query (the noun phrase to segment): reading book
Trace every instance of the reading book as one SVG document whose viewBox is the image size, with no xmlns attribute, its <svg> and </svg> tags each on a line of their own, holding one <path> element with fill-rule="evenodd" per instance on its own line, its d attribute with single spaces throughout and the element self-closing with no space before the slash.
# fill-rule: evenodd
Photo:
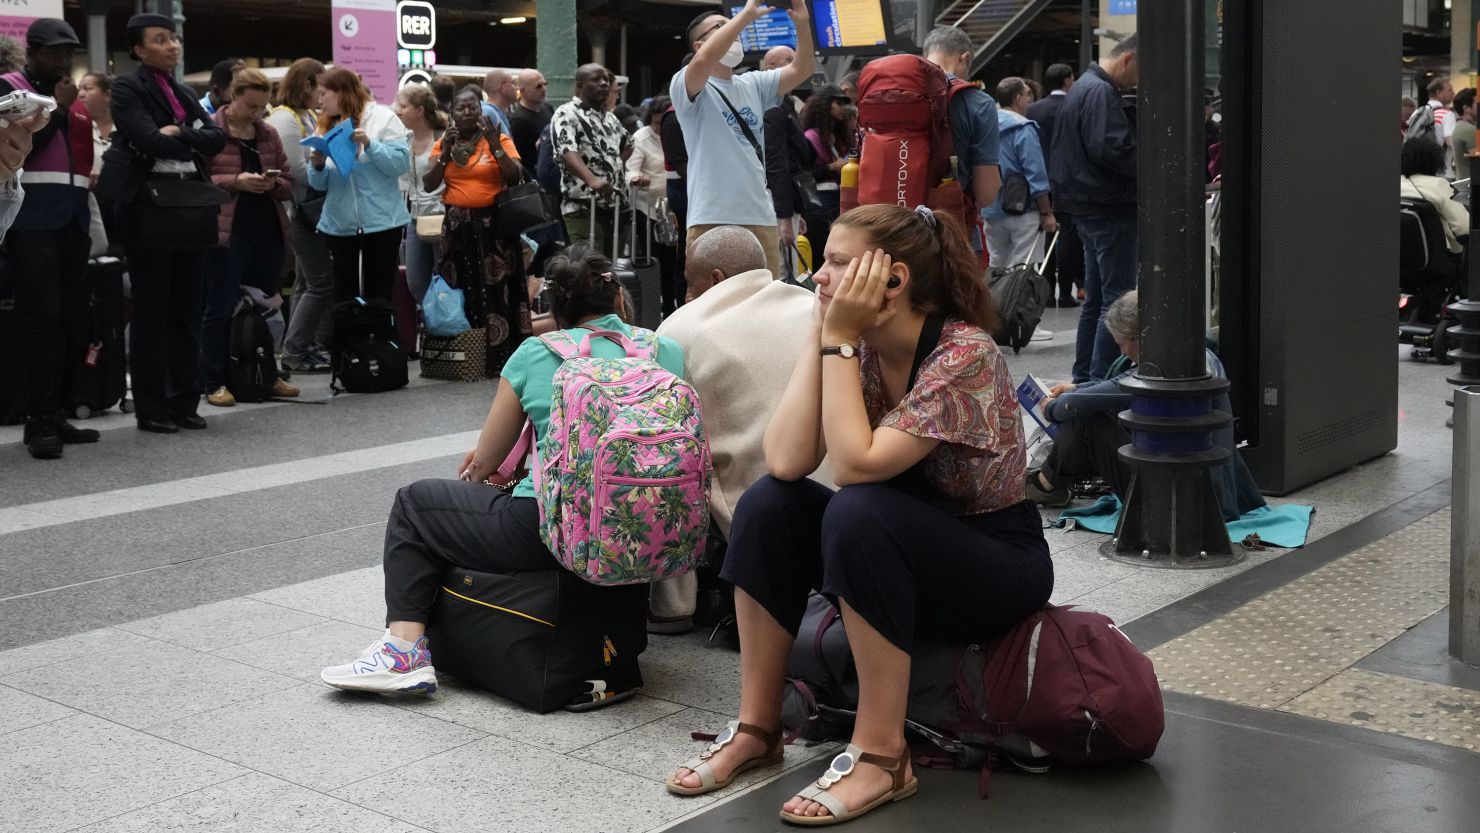
<svg viewBox="0 0 1480 833">
<path fill-rule="evenodd" d="M 1058 426 L 1045 419 L 1039 410 L 1039 404 L 1048 397 L 1047 389 L 1032 374 L 1028 374 L 1016 390 L 1018 401 L 1031 418 L 1052 438 L 1056 438 Z"/>
<path fill-rule="evenodd" d="M 331 159 L 340 175 L 345 178 L 349 178 L 357 163 L 358 149 L 351 137 L 353 128 L 350 120 L 344 119 L 322 136 L 309 136 L 302 139 L 300 144 L 325 155 Z"/>
</svg>

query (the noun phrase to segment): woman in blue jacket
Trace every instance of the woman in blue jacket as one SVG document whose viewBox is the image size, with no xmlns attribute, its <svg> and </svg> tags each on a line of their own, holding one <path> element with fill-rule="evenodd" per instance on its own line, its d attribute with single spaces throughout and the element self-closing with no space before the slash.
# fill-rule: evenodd
<svg viewBox="0 0 1480 833">
<path fill-rule="evenodd" d="M 998 119 L 1000 137 L 999 162 L 1003 184 L 995 204 L 987 207 L 983 213 L 987 228 L 987 244 L 992 267 L 1008 268 L 1033 261 L 1041 232 L 1053 233 L 1057 228 L 1049 195 L 1050 185 L 1037 124 L 1026 117 L 1026 110 L 1034 99 L 1029 85 L 1021 78 L 1007 77 L 998 84 L 994 95 L 999 104 Z M 1018 206 L 1006 203 L 1015 192 L 1025 197 Z"/>
<path fill-rule="evenodd" d="M 352 123 L 357 162 L 347 177 L 339 171 L 333 160 L 315 151 L 310 157 L 309 185 L 327 193 L 317 230 L 327 237 L 333 265 L 336 303 L 359 297 L 389 301 L 398 266 L 401 237 L 410 217 L 400 187 L 400 177 L 410 169 L 410 151 L 406 128 L 390 109 L 375 103 L 357 75 L 347 69 L 335 68 L 318 77 L 321 92 L 320 135 L 328 132 L 348 117 Z"/>
</svg>

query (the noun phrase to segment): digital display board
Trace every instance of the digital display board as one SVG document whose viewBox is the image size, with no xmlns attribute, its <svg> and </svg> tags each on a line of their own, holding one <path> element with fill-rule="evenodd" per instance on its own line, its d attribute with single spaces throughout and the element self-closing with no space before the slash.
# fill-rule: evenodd
<svg viewBox="0 0 1480 833">
<path fill-rule="evenodd" d="M 797 40 L 795 27 L 787 11 L 783 9 L 774 9 L 769 13 L 742 29 L 740 40 L 742 48 L 745 52 L 764 52 L 776 46 L 786 46 L 795 48 Z M 744 9 L 744 4 L 729 4 L 729 12 L 732 18 Z"/>
<path fill-rule="evenodd" d="M 887 6 L 889 0 L 815 0 L 811 3 L 814 34 L 818 50 L 826 52 L 853 52 L 886 51 L 890 29 Z"/>
</svg>

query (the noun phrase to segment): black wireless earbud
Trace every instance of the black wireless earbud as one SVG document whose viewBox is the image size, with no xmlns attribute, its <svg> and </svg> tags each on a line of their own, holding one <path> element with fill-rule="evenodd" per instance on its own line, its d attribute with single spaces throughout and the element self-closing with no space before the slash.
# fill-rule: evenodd
<svg viewBox="0 0 1480 833">
<path fill-rule="evenodd" d="M 901 279 L 897 276 L 890 276 L 886 283 L 886 287 L 891 289 L 900 287 Z"/>
</svg>

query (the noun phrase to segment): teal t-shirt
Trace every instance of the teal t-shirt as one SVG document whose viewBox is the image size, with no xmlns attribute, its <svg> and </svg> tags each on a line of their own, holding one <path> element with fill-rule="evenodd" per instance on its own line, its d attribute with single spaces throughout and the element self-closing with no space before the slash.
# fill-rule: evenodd
<svg viewBox="0 0 1480 833">
<path fill-rule="evenodd" d="M 506 363 L 501 376 L 507 380 L 525 412 L 534 424 L 537 444 L 545 436 L 550 416 L 554 374 L 563 360 L 537 338 L 529 338 L 524 341 Z M 582 326 L 565 330 L 578 344 L 591 330 L 611 330 L 630 336 L 634 330 L 614 313 L 588 322 Z M 682 377 L 684 372 L 684 356 L 682 348 L 672 339 L 660 336 L 658 340 L 658 364 L 675 375 Z M 620 358 L 625 354 L 618 345 L 605 338 L 592 339 L 592 355 L 601 358 Z M 532 474 L 522 480 L 512 492 L 515 497 L 536 497 Z"/>
</svg>

